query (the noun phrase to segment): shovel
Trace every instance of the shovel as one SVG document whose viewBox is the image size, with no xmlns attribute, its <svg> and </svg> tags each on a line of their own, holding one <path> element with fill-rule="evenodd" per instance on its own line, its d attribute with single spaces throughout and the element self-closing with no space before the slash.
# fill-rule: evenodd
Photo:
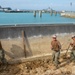
<svg viewBox="0 0 75 75">
<path fill-rule="evenodd" d="M 68 51 L 70 47 L 70 44 L 66 50 L 66 52 L 63 56 L 64 60 L 65 59 L 69 58 L 67 56 Z"/>
</svg>

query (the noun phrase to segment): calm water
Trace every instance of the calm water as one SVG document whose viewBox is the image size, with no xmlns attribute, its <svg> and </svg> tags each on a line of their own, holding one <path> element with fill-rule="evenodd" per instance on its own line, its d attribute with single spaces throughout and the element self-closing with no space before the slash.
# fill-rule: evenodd
<svg viewBox="0 0 75 75">
<path fill-rule="evenodd" d="M 52 17 L 49 13 L 43 13 L 41 18 L 40 16 L 39 18 L 39 13 L 36 14 L 36 17 L 34 17 L 33 13 L 6 13 L 0 12 L 0 25 L 4 25 L 17 24 L 45 24 L 45 23 L 49 24 L 62 23 L 75 23 L 75 19 L 70 18 L 66 18 L 62 17 L 58 14 L 57 15 L 56 17 L 53 13 Z"/>
</svg>

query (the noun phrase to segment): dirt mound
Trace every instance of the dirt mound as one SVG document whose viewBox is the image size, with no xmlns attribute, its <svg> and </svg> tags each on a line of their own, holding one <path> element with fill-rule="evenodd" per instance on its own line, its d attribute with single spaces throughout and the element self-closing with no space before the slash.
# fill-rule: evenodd
<svg viewBox="0 0 75 75">
<path fill-rule="evenodd" d="M 64 61 L 63 59 L 59 60 L 63 63 L 60 64 L 58 69 L 55 69 L 55 67 L 52 63 L 50 59 L 39 59 L 41 60 L 36 60 L 28 62 L 18 64 L 12 65 L 1 65 L 0 70 L 0 75 L 70 75 L 75 74 L 74 72 L 75 68 L 74 63 L 73 62 L 69 62 L 69 61 L 65 59 Z"/>
</svg>

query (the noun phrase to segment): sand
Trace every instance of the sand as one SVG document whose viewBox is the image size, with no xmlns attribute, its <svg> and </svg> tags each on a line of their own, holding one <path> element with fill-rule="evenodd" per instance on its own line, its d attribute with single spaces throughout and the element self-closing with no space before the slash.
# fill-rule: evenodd
<svg viewBox="0 0 75 75">
<path fill-rule="evenodd" d="M 52 53 L 51 46 L 52 35 L 50 36 L 51 35 L 44 36 L 40 35 L 38 36 L 29 37 L 26 39 L 25 37 L 25 44 L 26 50 L 25 48 L 26 53 L 26 57 L 29 57 L 43 54 Z M 2 46 L 3 48 L 6 52 L 6 58 L 7 60 L 12 59 L 23 57 L 25 57 L 24 49 L 23 45 L 23 41 L 22 38 L 16 38 L 12 39 L 1 39 Z M 57 39 L 60 41 L 62 48 L 62 49 L 64 52 L 66 48 L 67 49 L 70 43 L 71 42 L 72 42 L 71 36 L 75 34 L 73 33 L 69 33 L 71 34 L 62 33 L 64 34 L 55 34 L 57 35 Z M 71 50 L 71 47 L 70 48 Z"/>
<path fill-rule="evenodd" d="M 59 69 L 55 69 L 55 67 L 53 63 L 50 61 L 53 61 L 49 58 L 41 59 L 43 58 L 39 59 L 35 58 L 37 59 L 31 61 L 27 61 L 23 63 L 11 65 L 6 64 L 8 65 L 6 65 L 0 66 L 0 75 L 75 75 L 75 66 L 73 62 L 69 62 L 69 59 L 65 59 L 61 58 L 60 60 L 61 64 L 59 65 Z M 27 39 L 25 39 L 26 49 L 27 52 L 25 53 L 29 53 L 27 55 L 28 57 L 33 56 L 39 55 L 42 54 L 52 53 L 52 51 L 50 47 L 50 45 L 52 38 L 50 35 L 46 36 L 41 36 L 41 35 L 36 37 L 34 36 L 35 37 L 30 37 Z M 11 57 L 8 55 L 6 55 L 6 57 L 8 60 L 22 57 L 24 57 L 23 43 L 22 38 L 16 39 L 17 38 L 13 39 L 1 39 L 1 40 L 3 47 L 7 52 L 12 53 L 11 55 L 15 57 Z M 64 50 L 68 48 L 70 42 L 72 42 L 71 36 L 75 33 L 71 33 L 69 34 L 64 33 L 59 35 L 57 33 L 57 37 L 59 38 L 57 38 L 60 42 L 62 46 L 62 50 Z M 17 52 L 17 56 L 16 54 Z M 9 56 L 9 59 L 8 58 Z"/>
<path fill-rule="evenodd" d="M 67 60 L 61 58 L 60 62 L 61 60 L 61 64 L 60 64 L 58 69 L 56 69 L 54 65 L 48 57 L 48 59 L 46 58 L 47 59 L 43 59 L 37 60 L 37 59 L 33 61 L 23 63 L 11 65 L 6 65 L 0 66 L 0 75 L 75 75 L 75 71 L 74 73 L 75 69 L 75 64 L 72 62 L 68 62 L 69 59 L 65 59 Z"/>
</svg>

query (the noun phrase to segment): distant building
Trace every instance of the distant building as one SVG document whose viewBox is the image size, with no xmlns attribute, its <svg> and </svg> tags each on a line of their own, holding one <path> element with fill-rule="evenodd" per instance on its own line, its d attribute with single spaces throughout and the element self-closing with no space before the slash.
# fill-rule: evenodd
<svg viewBox="0 0 75 75">
<path fill-rule="evenodd" d="M 0 11 L 6 11 L 13 10 L 9 7 L 1 7 L 0 5 Z"/>
<path fill-rule="evenodd" d="M 7 7 L 5 8 L 1 8 L 4 10 L 2 11 L 6 11 L 13 10 L 11 8 Z"/>
</svg>

